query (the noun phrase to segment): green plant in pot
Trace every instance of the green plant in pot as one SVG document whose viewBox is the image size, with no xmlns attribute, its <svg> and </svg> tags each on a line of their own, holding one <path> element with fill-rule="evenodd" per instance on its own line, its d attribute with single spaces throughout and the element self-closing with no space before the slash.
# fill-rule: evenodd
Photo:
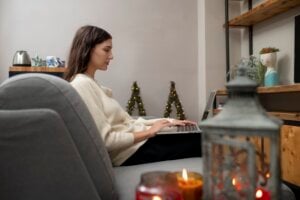
<svg viewBox="0 0 300 200">
<path fill-rule="evenodd" d="M 280 50 L 278 48 L 272 47 L 265 47 L 267 48 L 262 48 L 259 53 L 260 54 L 264 54 L 277 52 Z"/>
<path fill-rule="evenodd" d="M 265 66 L 260 62 L 262 61 L 258 61 L 258 65 L 256 66 L 257 68 L 258 79 L 258 83 L 260 86 L 264 86 L 264 81 L 265 73 L 267 69 L 266 66 Z"/>
<path fill-rule="evenodd" d="M 266 67 L 262 64 L 258 58 L 252 55 L 248 58 L 242 58 L 238 64 L 233 66 L 230 71 L 230 78 L 233 79 L 237 74 L 237 69 L 239 65 L 241 65 L 247 68 L 247 76 L 251 79 L 255 81 L 260 85 L 262 86 L 264 82 L 264 76 L 266 69 Z"/>
</svg>

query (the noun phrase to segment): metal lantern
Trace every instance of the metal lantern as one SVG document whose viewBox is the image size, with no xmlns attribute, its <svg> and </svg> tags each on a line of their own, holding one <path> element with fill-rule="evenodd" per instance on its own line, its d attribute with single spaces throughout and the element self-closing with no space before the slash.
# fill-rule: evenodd
<svg viewBox="0 0 300 200">
<path fill-rule="evenodd" d="M 280 199 L 280 133 L 281 121 L 275 118 L 269 117 L 258 101 L 256 90 L 258 85 L 246 76 L 246 68 L 242 66 L 238 70 L 238 75 L 236 79 L 231 81 L 227 84 L 228 100 L 221 112 L 214 117 L 202 122 L 200 126 L 203 132 L 202 136 L 203 159 L 204 193 L 204 199 L 226 200 L 261 199 Z"/>
</svg>

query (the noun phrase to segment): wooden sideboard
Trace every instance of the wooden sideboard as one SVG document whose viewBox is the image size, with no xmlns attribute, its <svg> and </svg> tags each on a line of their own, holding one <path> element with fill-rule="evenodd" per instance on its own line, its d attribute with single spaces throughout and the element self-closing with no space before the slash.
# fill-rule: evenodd
<svg viewBox="0 0 300 200">
<path fill-rule="evenodd" d="M 11 66 L 13 67 L 9 67 L 9 77 L 13 77 L 12 76 L 24 73 L 44 73 L 54 75 L 59 77 L 63 77 L 63 75 L 65 71 L 66 68 L 62 67 L 51 68 L 49 67 L 37 67 L 19 66 Z"/>
<path fill-rule="evenodd" d="M 257 89 L 258 95 L 260 102 L 269 114 L 277 117 L 283 120 L 284 124 L 281 130 L 281 156 L 282 176 L 283 180 L 296 186 L 300 187 L 300 170 L 297 168 L 300 167 L 300 84 L 295 84 L 293 85 L 286 85 L 270 87 L 260 87 Z M 215 104 L 213 112 L 215 114 L 219 113 L 218 104 L 223 104 L 227 97 L 227 91 L 224 89 L 217 91 L 215 100 Z"/>
</svg>

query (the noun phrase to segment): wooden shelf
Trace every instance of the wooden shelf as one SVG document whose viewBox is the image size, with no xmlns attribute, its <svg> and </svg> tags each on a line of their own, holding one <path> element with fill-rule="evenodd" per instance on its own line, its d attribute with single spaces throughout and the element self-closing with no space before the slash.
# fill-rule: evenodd
<svg viewBox="0 0 300 200">
<path fill-rule="evenodd" d="M 258 87 L 258 88 L 257 92 L 260 93 L 285 93 L 296 92 L 300 92 L 300 84 L 293 84 L 291 85 L 281 85 L 270 87 Z"/>
<path fill-rule="evenodd" d="M 219 89 L 218 91 L 217 89 L 216 95 L 223 96 L 228 95 L 227 90 L 228 89 Z"/>
<path fill-rule="evenodd" d="M 263 105 L 270 115 L 275 116 L 283 120 L 290 121 L 295 121 L 300 122 L 300 110 L 298 104 L 300 92 L 300 84 L 294 84 L 290 85 L 281 85 L 270 87 L 258 87 L 257 89 L 257 93 L 260 94 L 268 94 L 266 95 L 259 95 L 262 106 Z M 224 96 L 228 95 L 228 94 L 226 89 L 222 89 L 217 91 L 217 96 Z M 217 114 L 220 110 L 216 109 L 214 109 L 212 114 Z M 272 97 L 276 97 L 278 99 L 276 100 L 272 99 Z M 277 95 L 280 94 L 282 95 Z"/>
<path fill-rule="evenodd" d="M 14 66 L 9 68 L 9 72 L 39 72 L 56 73 L 64 73 L 66 69 L 67 68 L 62 67 L 52 68 L 42 66 L 44 67 L 35 67 L 19 66 Z"/>
<path fill-rule="evenodd" d="M 294 121 L 300 121 L 300 113 L 296 113 L 280 112 L 269 112 L 267 113 L 278 118 L 283 119 L 281 120 Z"/>
<path fill-rule="evenodd" d="M 265 0 L 264 2 L 258 5 L 252 9 L 245 13 L 232 19 L 227 24 L 231 27 L 241 27 L 250 26 L 256 24 L 272 17 L 279 14 L 287 11 L 298 6 L 300 6 L 300 0 Z"/>
<path fill-rule="evenodd" d="M 293 112 L 267 112 L 270 116 L 274 116 L 282 120 L 291 121 L 298 121 L 299 123 L 300 119 L 300 113 L 296 112 L 295 113 Z M 213 115 L 215 115 L 222 111 L 222 109 L 213 109 Z"/>
<path fill-rule="evenodd" d="M 258 87 L 257 90 L 258 93 L 266 94 L 269 93 L 287 93 L 296 92 L 300 92 L 300 84 L 294 84 L 290 85 L 281 85 L 269 87 Z M 228 94 L 226 89 L 222 89 L 217 91 L 217 95 L 226 95 Z"/>
</svg>

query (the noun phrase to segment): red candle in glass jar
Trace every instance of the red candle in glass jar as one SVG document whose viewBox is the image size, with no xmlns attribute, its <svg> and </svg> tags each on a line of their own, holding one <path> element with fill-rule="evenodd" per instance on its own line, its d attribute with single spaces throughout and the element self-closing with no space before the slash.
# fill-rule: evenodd
<svg viewBox="0 0 300 200">
<path fill-rule="evenodd" d="M 172 173 L 161 171 L 152 171 L 154 172 L 149 172 L 142 174 L 141 178 L 141 182 L 139 184 L 136 189 L 136 200 L 165 200 L 169 199 L 176 200 L 183 200 L 181 194 L 181 193 L 177 185 L 177 181 L 176 176 Z"/>
</svg>

